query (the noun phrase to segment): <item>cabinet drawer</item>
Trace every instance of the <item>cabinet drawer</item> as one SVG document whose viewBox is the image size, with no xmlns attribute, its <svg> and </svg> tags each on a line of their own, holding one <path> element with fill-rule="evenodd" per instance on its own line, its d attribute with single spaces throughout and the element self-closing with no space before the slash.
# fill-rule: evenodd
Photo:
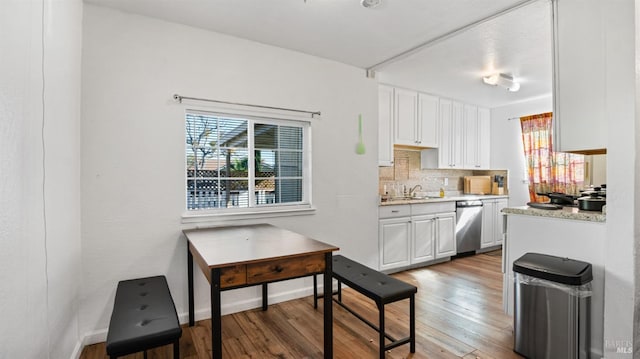
<svg viewBox="0 0 640 359">
<path fill-rule="evenodd" d="M 220 282 L 221 288 L 233 287 L 246 284 L 247 280 L 247 271 L 245 265 L 238 265 L 229 267 L 221 268 L 221 275 Z"/>
<path fill-rule="evenodd" d="M 448 202 L 427 203 L 411 204 L 411 215 L 413 216 L 417 215 L 432 214 L 442 213 L 455 212 L 456 211 L 455 202 L 453 201 L 446 201 Z"/>
<path fill-rule="evenodd" d="M 308 275 L 324 271 L 325 265 L 324 258 L 324 254 L 316 254 L 293 258 L 288 258 L 257 263 L 247 265 L 246 269 L 247 273 L 247 284 L 255 284 Z"/>
<path fill-rule="evenodd" d="M 407 217 L 411 215 L 411 209 L 410 205 L 392 205 L 388 206 L 383 206 L 379 207 L 379 218 L 386 218 L 403 217 Z"/>
</svg>

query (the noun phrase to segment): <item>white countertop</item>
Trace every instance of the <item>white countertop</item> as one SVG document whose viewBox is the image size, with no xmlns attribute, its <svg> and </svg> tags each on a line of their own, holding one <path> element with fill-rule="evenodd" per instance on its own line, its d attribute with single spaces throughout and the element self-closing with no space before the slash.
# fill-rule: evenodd
<svg viewBox="0 0 640 359">
<path fill-rule="evenodd" d="M 549 210 L 532 208 L 528 206 L 523 206 L 519 207 L 513 207 L 505 208 L 501 211 L 508 215 L 512 214 L 554 218 L 585 221 L 596 222 L 606 222 L 606 214 L 602 212 L 590 211 L 584 211 L 574 207 L 567 207 L 557 210 Z"/>
<path fill-rule="evenodd" d="M 380 206 L 399 205 L 409 204 L 428 203 L 433 203 L 454 201 L 475 200 L 483 200 L 499 198 L 508 198 L 508 195 L 482 195 L 462 194 L 454 195 L 434 198 L 430 197 L 426 198 L 410 199 L 396 199 L 380 202 Z"/>
</svg>

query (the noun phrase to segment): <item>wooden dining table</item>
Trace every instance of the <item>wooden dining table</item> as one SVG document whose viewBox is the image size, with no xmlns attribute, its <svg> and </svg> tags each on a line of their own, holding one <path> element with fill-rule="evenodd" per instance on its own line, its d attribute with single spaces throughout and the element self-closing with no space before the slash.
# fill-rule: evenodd
<svg viewBox="0 0 640 359">
<path fill-rule="evenodd" d="M 194 288 L 193 275 L 194 261 L 202 271 L 210 284 L 212 355 L 213 359 L 222 358 L 221 291 L 258 285 L 262 285 L 262 310 L 268 310 L 268 283 L 314 275 L 323 273 L 324 301 L 323 325 L 324 329 L 324 358 L 333 358 L 333 337 L 332 284 L 332 253 L 340 248 L 270 224 L 254 224 L 183 230 L 188 243 L 188 280 L 189 326 L 194 326 Z"/>
</svg>

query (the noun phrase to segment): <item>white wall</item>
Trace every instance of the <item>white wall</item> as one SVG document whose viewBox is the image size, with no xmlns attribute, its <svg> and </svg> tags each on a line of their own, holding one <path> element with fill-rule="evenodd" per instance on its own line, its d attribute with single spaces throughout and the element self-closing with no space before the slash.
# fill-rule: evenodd
<svg viewBox="0 0 640 359">
<path fill-rule="evenodd" d="M 606 69 L 605 73 L 606 85 L 605 113 L 608 119 L 607 134 L 607 237 L 605 293 L 605 315 L 604 350 L 606 358 L 631 358 L 631 353 L 618 353 L 618 348 L 630 349 L 633 339 L 634 279 L 634 261 L 637 256 L 634 252 L 635 227 L 634 223 L 637 219 L 636 179 L 639 174 L 636 162 L 638 145 L 636 141 L 638 122 L 635 111 L 637 71 L 635 67 L 635 38 L 636 34 L 634 0 L 617 0 L 605 8 Z"/>
<path fill-rule="evenodd" d="M 184 106 L 171 101 L 174 94 L 264 105 L 322 111 L 322 118 L 312 120 L 313 142 L 313 198 L 317 211 L 312 215 L 266 219 L 266 221 L 339 246 L 342 253 L 368 265 L 377 266 L 377 86 L 375 81 L 366 78 L 363 70 L 335 62 L 219 34 L 90 5 L 85 5 L 83 38 L 82 161 L 83 278 L 80 332 L 90 334 L 89 341 L 104 340 L 117 280 L 166 273 L 179 315 L 187 312 L 186 245 L 181 233 L 181 216 L 184 211 Z M 253 288 L 222 293 L 224 312 L 258 306 L 259 291 Z M 269 292 L 283 299 L 310 293 L 311 279 L 275 284 Z M 200 318 L 209 315 L 208 287 L 202 275 L 196 274 L 196 310 Z M 355 154 L 358 113 L 363 115 L 366 154 L 362 157 Z"/>
<path fill-rule="evenodd" d="M 616 0 L 615 6 L 607 7 L 607 64 L 605 71 L 607 97 L 605 101 L 608 120 L 607 129 L 607 225 L 605 263 L 604 358 L 627 358 L 632 356 L 624 351 L 629 349 L 634 337 L 633 331 L 634 289 L 635 288 L 634 267 L 638 266 L 634 240 L 638 236 L 636 207 L 637 185 L 635 179 L 639 174 L 636 154 L 639 148 L 637 140 L 638 116 L 636 112 L 637 88 L 634 80 L 638 77 L 633 63 L 638 61 L 635 47 L 629 45 L 635 43 L 637 34 L 634 23 L 634 2 L 630 0 Z M 551 111 L 551 98 L 492 109 L 492 167 L 500 168 L 505 167 L 510 170 L 510 206 L 525 204 L 528 198 L 526 185 L 520 182 L 524 158 L 520 155 L 522 148 L 519 139 L 519 121 L 507 121 L 508 118 Z"/>
<path fill-rule="evenodd" d="M 80 77 L 80 59 L 82 4 L 81 0 L 61 0 L 57 1 L 0 1 L 0 8 L 0 157 L 0 199 L 0 319 L 0 358 L 70 358 L 81 349 L 78 334 L 78 294 L 80 282 L 80 155 L 79 143 Z M 44 42 L 44 67 L 43 62 L 43 38 Z"/>
<path fill-rule="evenodd" d="M 508 169 L 509 206 L 521 206 L 529 202 L 528 179 L 524 170 L 525 163 L 521 133 L 520 121 L 514 118 L 548 112 L 552 112 L 552 97 L 549 96 L 502 107 L 492 108 L 491 113 L 491 167 L 495 169 Z"/>
</svg>

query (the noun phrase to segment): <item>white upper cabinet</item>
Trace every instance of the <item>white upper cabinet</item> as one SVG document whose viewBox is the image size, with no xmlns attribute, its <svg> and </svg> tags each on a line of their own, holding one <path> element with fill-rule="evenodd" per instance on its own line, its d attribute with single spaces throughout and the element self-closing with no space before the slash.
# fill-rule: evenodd
<svg viewBox="0 0 640 359">
<path fill-rule="evenodd" d="M 438 147 L 438 130 L 439 106 L 439 97 L 420 93 L 418 95 L 418 119 L 417 126 L 418 132 L 417 141 L 419 146 L 424 147 Z"/>
<path fill-rule="evenodd" d="M 553 89 L 554 101 L 554 150 L 565 152 L 581 152 L 605 149 L 607 124 L 606 111 L 606 74 L 607 46 L 605 39 L 605 16 L 607 7 L 614 6 L 616 2 L 597 0 L 553 0 L 553 49 L 554 85 Z"/>
<path fill-rule="evenodd" d="M 416 146 L 417 142 L 418 96 L 418 92 L 395 88 L 395 124 L 394 128 L 395 134 L 395 139 L 394 144 Z"/>
<path fill-rule="evenodd" d="M 440 99 L 439 104 L 440 113 L 439 116 L 439 133 L 438 168 L 463 168 L 463 135 L 462 131 L 463 127 L 463 106 L 461 103 L 445 99 Z"/>
<path fill-rule="evenodd" d="M 464 144 L 463 149 L 464 147 L 463 167 L 465 168 L 472 169 L 479 168 L 479 159 L 478 146 L 479 142 L 478 123 L 478 108 L 475 106 L 465 104 L 463 108 L 464 110 L 463 126 Z"/>
<path fill-rule="evenodd" d="M 414 91 L 395 88 L 395 119 L 394 132 L 395 130 L 394 144 L 398 145 L 422 147 L 434 147 L 438 146 L 437 135 L 438 107 L 438 97 L 420 93 Z"/>
<path fill-rule="evenodd" d="M 393 127 L 394 105 L 394 88 L 387 86 L 379 86 L 378 93 L 378 126 L 379 124 L 378 133 L 378 166 L 393 166 Z"/>
<path fill-rule="evenodd" d="M 490 112 L 487 108 L 482 108 L 471 105 L 464 105 L 464 160 L 464 169 L 490 169 Z"/>
</svg>

